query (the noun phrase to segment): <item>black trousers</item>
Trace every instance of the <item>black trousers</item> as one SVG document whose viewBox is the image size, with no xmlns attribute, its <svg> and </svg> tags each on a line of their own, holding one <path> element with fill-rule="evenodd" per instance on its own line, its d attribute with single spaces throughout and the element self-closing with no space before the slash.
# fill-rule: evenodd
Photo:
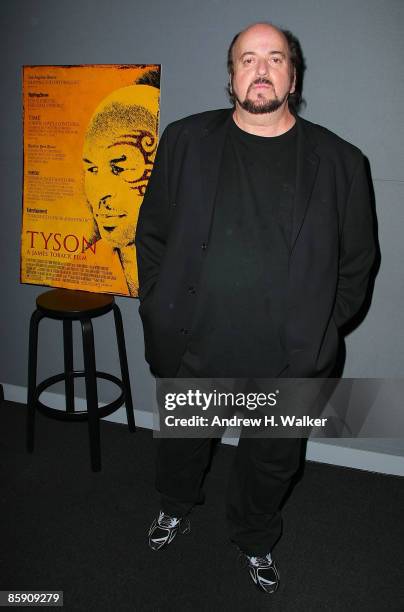
<svg viewBox="0 0 404 612">
<path fill-rule="evenodd" d="M 290 486 L 292 478 L 299 466 L 300 460 L 301 439 L 289 438 L 240 438 L 227 486 L 226 501 L 226 515 L 230 539 L 246 554 L 260 556 L 264 555 L 271 551 L 281 535 L 281 517 L 280 506 Z M 159 439 L 157 451 L 157 468 L 156 487 L 161 495 L 161 507 L 164 512 L 172 516 L 185 516 L 195 504 L 202 500 L 201 484 L 210 459 L 213 439 L 185 438 L 183 439 Z"/>
<path fill-rule="evenodd" d="M 247 438 L 241 437 L 237 448 L 233 465 L 229 476 L 226 495 L 226 516 L 230 539 L 246 554 L 260 556 L 265 555 L 270 552 L 281 535 L 282 523 L 280 507 L 284 498 L 290 487 L 292 478 L 299 468 L 301 453 L 301 439 L 291 438 Z M 169 515 L 180 517 L 186 515 L 195 504 L 203 500 L 202 482 L 211 458 L 213 440 L 209 438 L 163 438 L 154 440 L 157 445 L 156 486 L 161 495 L 161 509 Z M 192 378 L 196 375 L 183 364 L 177 374 L 177 378 Z"/>
</svg>

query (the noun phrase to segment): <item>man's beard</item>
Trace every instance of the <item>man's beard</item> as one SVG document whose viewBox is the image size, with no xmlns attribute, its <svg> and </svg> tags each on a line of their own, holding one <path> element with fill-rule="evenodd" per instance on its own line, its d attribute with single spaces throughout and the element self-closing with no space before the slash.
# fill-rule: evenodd
<svg viewBox="0 0 404 612">
<path fill-rule="evenodd" d="M 235 95 L 237 101 L 241 108 L 252 114 L 262 114 L 271 113 L 279 109 L 283 104 L 289 95 L 287 93 L 281 101 L 277 96 L 274 91 L 274 97 L 271 101 L 264 98 L 260 99 L 254 101 L 248 98 L 248 95 L 250 88 L 257 84 L 264 83 L 273 86 L 269 80 L 265 79 L 258 79 L 252 83 L 247 91 L 246 97 L 244 101 L 242 101 Z"/>
</svg>

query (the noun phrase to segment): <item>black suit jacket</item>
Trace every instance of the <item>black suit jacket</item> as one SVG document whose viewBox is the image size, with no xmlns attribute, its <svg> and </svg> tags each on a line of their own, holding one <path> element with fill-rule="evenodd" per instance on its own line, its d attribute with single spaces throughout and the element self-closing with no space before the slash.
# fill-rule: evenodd
<svg viewBox="0 0 404 612">
<path fill-rule="evenodd" d="M 363 156 L 358 149 L 324 128 L 297 117 L 298 140 L 296 190 L 288 287 L 288 310 L 286 314 L 286 334 L 288 361 L 288 377 L 316 377 L 329 375 L 335 363 L 338 347 L 338 328 L 350 319 L 363 303 L 375 254 L 373 223 L 368 182 Z M 198 283 L 206 250 L 209 246 L 209 236 L 222 154 L 227 130 L 232 118 L 232 109 L 226 109 L 198 114 L 170 124 L 161 137 L 152 175 L 141 207 L 136 235 L 136 243 L 139 277 L 140 314 L 144 328 L 146 358 L 153 372 L 161 377 L 174 377 L 187 346 L 198 292 Z"/>
</svg>

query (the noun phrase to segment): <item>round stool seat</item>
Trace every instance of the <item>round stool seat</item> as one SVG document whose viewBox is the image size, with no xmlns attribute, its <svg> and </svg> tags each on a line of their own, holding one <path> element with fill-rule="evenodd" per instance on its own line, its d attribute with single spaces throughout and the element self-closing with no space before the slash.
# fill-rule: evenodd
<svg viewBox="0 0 404 612">
<path fill-rule="evenodd" d="M 56 318 L 64 318 L 79 319 L 84 316 L 92 318 L 105 314 L 113 308 L 114 302 L 114 297 L 110 295 L 60 289 L 55 289 L 46 292 L 38 296 L 36 300 L 37 307 L 44 315 Z"/>
</svg>

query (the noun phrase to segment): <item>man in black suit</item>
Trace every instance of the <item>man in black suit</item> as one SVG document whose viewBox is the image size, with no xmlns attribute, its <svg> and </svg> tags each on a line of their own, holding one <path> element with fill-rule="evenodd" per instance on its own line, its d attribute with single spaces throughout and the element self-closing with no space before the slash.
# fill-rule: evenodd
<svg viewBox="0 0 404 612">
<path fill-rule="evenodd" d="M 152 175 L 140 212 L 136 240 L 140 287 L 140 313 L 144 327 L 146 358 L 158 377 L 274 378 L 328 377 L 334 368 L 338 350 L 339 328 L 352 318 L 364 301 L 375 252 L 368 182 L 362 152 L 324 128 L 297 117 L 296 110 L 301 94 L 303 62 L 299 45 L 291 33 L 262 22 L 249 27 L 234 37 L 228 55 L 229 92 L 234 108 L 198 114 L 170 124 L 162 135 Z M 300 462 L 300 439 L 240 439 L 227 490 L 227 518 L 231 539 L 244 553 L 252 580 L 263 592 L 273 593 L 279 585 L 279 575 L 271 554 L 281 532 L 280 506 Z M 160 439 L 157 457 L 157 488 L 161 495 L 161 511 L 149 530 L 149 544 L 155 551 L 170 543 L 179 531 L 189 530 L 188 512 L 201 498 L 201 483 L 211 454 L 210 439 Z"/>
</svg>

